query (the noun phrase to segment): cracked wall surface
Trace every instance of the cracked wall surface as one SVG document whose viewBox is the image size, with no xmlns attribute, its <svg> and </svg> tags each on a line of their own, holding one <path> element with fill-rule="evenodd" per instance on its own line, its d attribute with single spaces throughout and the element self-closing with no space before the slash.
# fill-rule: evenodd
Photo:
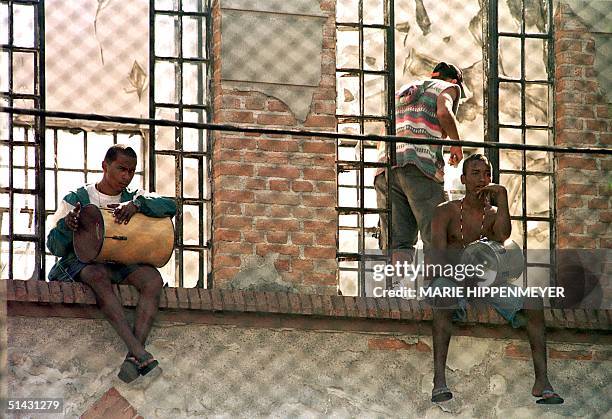
<svg viewBox="0 0 612 419">
<path fill-rule="evenodd" d="M 555 417 L 559 415 L 600 417 L 611 409 L 612 372 L 610 361 L 601 362 L 567 359 L 549 359 L 550 378 L 555 388 L 567 400 L 563 406 L 545 407 L 537 405 L 530 393 L 533 382 L 532 367 L 526 343 L 518 341 L 453 337 L 450 348 L 447 377 L 456 399 L 443 405 L 433 405 L 429 400 L 433 375 L 430 337 L 400 335 L 393 337 L 377 334 L 264 329 L 160 323 L 153 328 L 148 347 L 160 362 L 164 373 L 152 380 L 140 378 L 130 385 L 125 385 L 115 376 L 126 351 L 108 324 L 101 320 L 11 317 L 9 321 L 9 356 L 8 383 L 10 397 L 65 397 L 66 417 L 78 417 L 113 386 L 145 418 L 232 417 L 451 417 L 451 413 L 463 417 Z M 581 354 L 605 348 L 597 345 L 550 344 L 550 352 Z M 521 347 L 517 358 L 507 357 Z"/>
</svg>

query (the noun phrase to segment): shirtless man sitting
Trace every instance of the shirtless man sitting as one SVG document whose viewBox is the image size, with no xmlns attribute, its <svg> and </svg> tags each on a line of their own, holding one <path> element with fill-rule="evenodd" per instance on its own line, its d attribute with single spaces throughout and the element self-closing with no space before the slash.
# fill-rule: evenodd
<svg viewBox="0 0 612 419">
<path fill-rule="evenodd" d="M 432 222 L 432 245 L 434 252 L 433 257 L 436 263 L 457 263 L 462 250 L 469 244 L 481 238 L 486 238 L 502 243 L 511 236 L 511 226 L 506 188 L 501 185 L 491 183 L 491 166 L 489 161 L 483 154 L 473 154 L 464 161 L 461 179 L 466 188 L 465 199 L 446 202 L 436 208 Z M 532 389 L 532 396 L 541 398 L 536 403 L 543 404 L 561 404 L 564 400 L 555 393 L 547 375 L 547 363 L 544 315 L 542 309 L 525 309 L 525 299 L 489 299 L 485 301 L 490 304 L 515 327 L 525 325 L 532 353 L 535 373 L 535 382 Z M 445 372 L 449 344 L 451 336 L 453 315 L 461 313 L 461 309 L 456 311 L 457 300 L 446 299 L 434 302 L 433 315 L 434 386 L 431 402 L 441 402 L 449 400 L 454 396 L 447 386 Z M 432 281 L 431 287 L 455 287 L 472 285 L 469 280 L 458 282 L 453 278 L 439 277 Z M 541 301 L 536 301 L 537 306 L 541 307 Z"/>
</svg>

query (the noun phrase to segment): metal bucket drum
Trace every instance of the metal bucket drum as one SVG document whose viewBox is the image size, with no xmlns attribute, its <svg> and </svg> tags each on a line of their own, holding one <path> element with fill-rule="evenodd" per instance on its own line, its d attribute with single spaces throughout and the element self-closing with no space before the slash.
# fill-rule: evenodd
<svg viewBox="0 0 612 419">
<path fill-rule="evenodd" d="M 522 249 L 513 241 L 507 241 L 505 246 L 498 242 L 486 239 L 483 239 L 470 243 L 464 250 L 461 257 L 461 264 L 474 266 L 483 265 L 484 274 L 481 278 L 480 286 L 502 285 L 507 284 L 521 275 L 524 269 L 524 259 Z"/>
<path fill-rule="evenodd" d="M 120 224 L 116 223 L 111 209 L 101 209 L 91 203 L 81 208 L 79 229 L 74 233 L 73 240 L 75 252 L 79 260 L 84 263 L 99 262 L 113 262 L 125 264 L 148 264 L 158 267 L 164 266 L 171 257 L 174 244 L 174 227 L 170 218 L 155 218 L 136 213 L 130 220 L 128 224 Z"/>
</svg>

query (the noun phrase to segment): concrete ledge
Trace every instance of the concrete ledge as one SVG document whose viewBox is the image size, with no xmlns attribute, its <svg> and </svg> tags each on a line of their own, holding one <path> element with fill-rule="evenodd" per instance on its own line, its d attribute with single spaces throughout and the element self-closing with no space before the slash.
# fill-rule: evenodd
<svg viewBox="0 0 612 419">
<path fill-rule="evenodd" d="M 235 324 L 247 326 L 282 327 L 382 332 L 405 332 L 430 334 L 431 307 L 420 301 L 397 298 L 383 298 L 338 296 L 191 288 L 164 288 L 160 300 L 160 320 L 214 324 Z M 100 318 L 101 314 L 96 306 L 96 299 L 91 289 L 83 284 L 38 281 L 2 280 L 6 285 L 8 315 Z M 548 328 L 552 331 L 564 331 L 562 340 L 579 341 L 581 331 L 612 342 L 612 310 L 575 310 L 545 309 L 545 315 Z M 500 338 L 517 337 L 523 333 L 514 330 L 490 307 L 486 310 L 469 307 L 468 312 L 468 322 L 456 324 L 459 329 L 466 327 L 462 334 Z M 125 284 L 113 287 L 125 307 L 135 307 L 138 301 L 138 292 L 132 287 Z M 472 329 L 476 325 L 481 328 Z"/>
</svg>

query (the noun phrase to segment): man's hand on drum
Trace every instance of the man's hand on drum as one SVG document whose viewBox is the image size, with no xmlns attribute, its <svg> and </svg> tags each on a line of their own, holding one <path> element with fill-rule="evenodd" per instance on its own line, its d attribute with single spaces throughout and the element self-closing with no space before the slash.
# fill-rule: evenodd
<svg viewBox="0 0 612 419">
<path fill-rule="evenodd" d="M 81 204 L 80 202 L 77 202 L 76 206 L 64 217 L 65 223 L 68 228 L 72 231 L 76 231 L 78 229 L 79 225 L 79 218 L 80 214 Z"/>
<path fill-rule="evenodd" d="M 109 204 L 108 206 L 114 210 L 113 213 L 116 223 L 122 224 L 127 224 L 132 217 L 138 210 L 138 209 L 132 201 L 120 204 Z"/>
</svg>

